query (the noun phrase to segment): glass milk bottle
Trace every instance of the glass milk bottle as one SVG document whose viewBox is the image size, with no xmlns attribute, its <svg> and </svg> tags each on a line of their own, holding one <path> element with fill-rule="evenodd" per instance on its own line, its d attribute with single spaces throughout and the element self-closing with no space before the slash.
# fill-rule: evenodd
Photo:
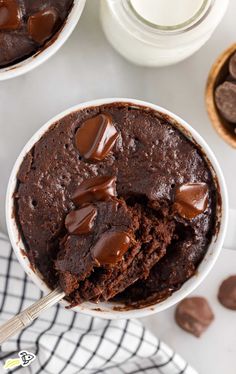
<svg viewBox="0 0 236 374">
<path fill-rule="evenodd" d="M 229 0 L 101 0 L 101 18 L 104 31 L 107 38 L 114 48 L 123 56 L 127 59 L 136 64 L 146 66 L 164 66 L 174 64 L 190 56 L 206 43 L 221 20 L 226 11 Z"/>
</svg>

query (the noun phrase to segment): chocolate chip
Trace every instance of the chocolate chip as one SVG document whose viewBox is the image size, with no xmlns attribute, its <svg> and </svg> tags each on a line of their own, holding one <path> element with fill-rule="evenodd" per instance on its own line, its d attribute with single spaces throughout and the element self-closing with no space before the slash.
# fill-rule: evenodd
<svg viewBox="0 0 236 374">
<path fill-rule="evenodd" d="M 183 217 L 187 219 L 191 219 L 202 213 L 206 210 L 208 203 L 208 187 L 206 183 L 188 183 L 180 186 L 176 188 L 175 194 L 174 209 Z"/>
<path fill-rule="evenodd" d="M 187 298 L 178 304 L 175 314 L 175 318 L 177 323 L 181 328 L 199 338 L 206 329 L 207 329 L 214 319 L 214 315 L 206 299 L 202 297 L 190 297 L 192 298 Z"/>
<path fill-rule="evenodd" d="M 0 3 L 0 30 L 13 30 L 18 29 L 21 25 L 21 11 L 19 6 L 16 0 L 1 0 Z"/>
<path fill-rule="evenodd" d="M 230 60 L 229 65 L 229 71 L 233 79 L 236 79 L 236 53 L 234 53 Z"/>
<path fill-rule="evenodd" d="M 53 8 L 48 8 L 34 14 L 29 17 L 27 27 L 28 25 L 28 32 L 32 39 L 39 44 L 42 44 L 53 35 L 54 32 L 58 21 L 59 21 L 59 16 L 57 11 Z"/>
<path fill-rule="evenodd" d="M 91 251 L 93 258 L 97 261 L 99 265 L 113 265 L 120 261 L 129 248 L 131 240 L 129 236 L 126 232 L 112 231 L 106 231 L 100 238 Z"/>
<path fill-rule="evenodd" d="M 85 121 L 77 131 L 75 137 L 76 146 L 82 156 L 86 159 L 92 161 L 100 161 L 107 157 L 111 151 L 118 137 L 118 133 L 112 122 L 111 116 L 106 114 L 101 114 L 89 119 Z"/>
<path fill-rule="evenodd" d="M 99 176 L 93 178 L 87 179 L 80 184 L 80 185 L 72 196 L 73 202 L 78 206 L 86 203 L 104 200 L 108 199 L 108 198 L 116 196 L 116 177 Z"/>
<path fill-rule="evenodd" d="M 221 304 L 225 307 L 232 310 L 236 310 L 236 275 L 232 276 L 231 276 L 225 280 L 224 280 L 219 289 L 218 296 L 218 298 Z"/>
<path fill-rule="evenodd" d="M 215 92 L 215 97 L 216 105 L 218 109 L 224 118 L 228 121 L 234 123 L 236 123 L 236 84 L 228 81 L 218 86 Z"/>
<path fill-rule="evenodd" d="M 92 205 L 88 205 L 78 210 L 73 211 L 69 213 L 66 217 L 65 221 L 65 225 L 67 230 L 70 234 L 78 235 L 85 234 L 89 233 L 92 229 L 94 224 L 94 221 L 97 215 L 97 211 L 96 207 Z"/>
</svg>

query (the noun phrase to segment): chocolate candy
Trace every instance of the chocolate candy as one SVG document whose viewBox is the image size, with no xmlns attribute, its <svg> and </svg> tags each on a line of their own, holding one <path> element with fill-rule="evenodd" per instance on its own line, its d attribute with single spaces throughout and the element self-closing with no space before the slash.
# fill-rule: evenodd
<svg viewBox="0 0 236 374">
<path fill-rule="evenodd" d="M 231 58 L 229 64 L 229 71 L 233 79 L 236 79 L 236 53 L 234 53 L 234 54 Z"/>
<path fill-rule="evenodd" d="M 0 31 L 3 30 L 14 30 L 19 28 L 21 24 L 21 11 L 19 6 L 16 0 L 0 0 Z"/>
<path fill-rule="evenodd" d="M 216 105 L 218 109 L 226 120 L 233 123 L 236 123 L 236 84 L 228 81 L 218 86 L 215 92 L 215 97 Z"/>
<path fill-rule="evenodd" d="M 111 151 L 118 137 L 118 133 L 112 122 L 111 116 L 106 114 L 100 114 L 95 117 L 89 119 L 85 121 L 77 131 L 75 137 L 76 146 L 82 156 L 86 159 L 92 161 L 100 161 L 107 157 Z"/>
<path fill-rule="evenodd" d="M 218 298 L 221 304 L 225 307 L 232 310 L 236 310 L 236 275 L 232 276 L 231 276 L 225 280 L 224 280 L 219 289 L 218 296 Z"/>
<path fill-rule="evenodd" d="M 108 231 L 103 234 L 95 245 L 91 250 L 92 257 L 98 262 L 99 265 L 113 265 L 120 261 L 125 253 L 129 248 L 131 240 L 129 236 L 126 232 L 116 231 Z"/>
<path fill-rule="evenodd" d="M 78 235 L 85 234 L 89 233 L 92 229 L 94 224 L 95 219 L 97 215 L 97 211 L 96 207 L 92 205 L 88 205 L 78 210 L 72 211 L 68 214 L 65 220 L 65 224 L 67 231 L 71 234 Z"/>
<path fill-rule="evenodd" d="M 53 35 L 54 32 L 58 21 L 59 20 L 59 16 L 57 12 L 54 8 L 48 8 L 46 9 L 38 12 L 29 17 L 27 27 L 28 25 L 28 32 L 32 39 L 39 44 L 42 44 Z"/>
<path fill-rule="evenodd" d="M 182 301 L 178 305 L 176 309 L 175 318 L 177 323 L 181 328 L 199 338 L 206 329 L 207 329 L 214 319 L 214 315 L 206 299 L 202 297 L 190 297 L 192 298 L 187 298 Z"/>
<path fill-rule="evenodd" d="M 183 217 L 187 219 L 191 219 L 202 213 L 206 210 L 208 203 L 208 188 L 207 184 L 203 183 L 188 183 L 180 186 L 176 189 L 175 194 L 174 210 L 175 210 Z"/>
<path fill-rule="evenodd" d="M 73 201 L 77 206 L 86 203 L 104 200 L 108 199 L 108 198 L 116 196 L 116 177 L 99 176 L 95 177 L 83 181 L 73 195 L 72 198 Z"/>
</svg>

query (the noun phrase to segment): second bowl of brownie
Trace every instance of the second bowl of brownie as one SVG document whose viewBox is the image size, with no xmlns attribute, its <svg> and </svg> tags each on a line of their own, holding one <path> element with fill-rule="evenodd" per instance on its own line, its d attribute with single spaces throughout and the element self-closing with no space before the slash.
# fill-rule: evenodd
<svg viewBox="0 0 236 374">
<path fill-rule="evenodd" d="M 156 105 L 129 99 L 103 99 L 79 105 L 64 112 L 50 121 L 37 132 L 24 148 L 15 165 L 9 182 L 6 211 L 9 236 L 18 259 L 32 280 L 44 291 L 60 286 L 66 294 L 63 304 L 75 310 L 106 318 L 119 318 L 140 317 L 163 310 L 184 298 L 199 285 L 214 264 L 222 247 L 227 223 L 227 193 L 222 172 L 212 152 L 198 133 L 179 117 Z"/>
<path fill-rule="evenodd" d="M 35 68 L 52 56 L 66 41 L 74 29 L 82 13 L 86 0 L 38 0 L 34 1 L 22 0 L 0 0 L 0 81 L 15 77 L 23 74 Z"/>
</svg>

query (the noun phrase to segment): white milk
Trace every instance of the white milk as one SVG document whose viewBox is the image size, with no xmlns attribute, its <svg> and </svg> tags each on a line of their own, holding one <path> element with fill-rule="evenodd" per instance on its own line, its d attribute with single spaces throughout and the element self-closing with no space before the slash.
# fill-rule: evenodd
<svg viewBox="0 0 236 374">
<path fill-rule="evenodd" d="M 207 42 L 224 15 L 228 6 L 229 0 L 101 0 L 101 16 L 102 24 L 106 37 L 115 49 L 123 56 L 130 61 L 136 64 L 146 66 L 163 66 L 173 64 L 185 59 L 191 55 Z"/>
<path fill-rule="evenodd" d="M 135 10 L 141 17 L 154 24 L 164 26 L 174 26 L 182 24 L 188 21 L 197 14 L 200 10 L 204 3 L 204 0 L 130 0 L 131 4 Z"/>
</svg>

